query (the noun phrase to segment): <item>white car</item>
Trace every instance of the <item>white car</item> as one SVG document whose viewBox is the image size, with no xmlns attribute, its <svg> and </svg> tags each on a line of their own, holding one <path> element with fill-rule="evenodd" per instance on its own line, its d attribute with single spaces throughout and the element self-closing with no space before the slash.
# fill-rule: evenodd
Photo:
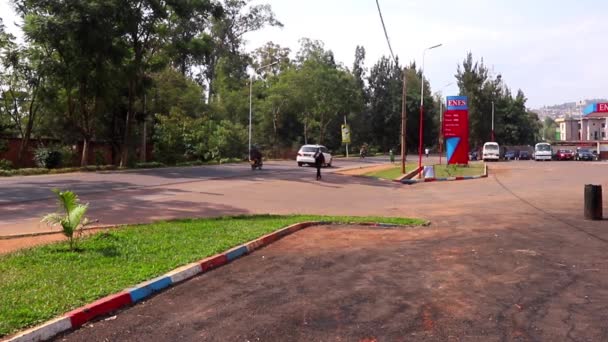
<svg viewBox="0 0 608 342">
<path fill-rule="evenodd" d="M 552 159 L 552 149 L 550 144 L 548 143 L 539 143 L 535 145 L 534 158 L 534 160 L 539 161 L 543 160 L 547 161 L 551 161 Z"/>
<path fill-rule="evenodd" d="M 498 143 L 492 142 L 487 142 L 483 145 L 482 154 L 482 160 L 485 161 L 499 161 L 500 157 L 500 148 Z"/>
<path fill-rule="evenodd" d="M 301 168 L 304 164 L 313 165 L 315 164 L 314 156 L 319 147 L 324 155 L 325 161 L 325 166 L 331 167 L 332 163 L 332 157 L 329 151 L 325 146 L 321 145 L 303 145 L 299 150 L 297 156 L 297 163 Z"/>
</svg>

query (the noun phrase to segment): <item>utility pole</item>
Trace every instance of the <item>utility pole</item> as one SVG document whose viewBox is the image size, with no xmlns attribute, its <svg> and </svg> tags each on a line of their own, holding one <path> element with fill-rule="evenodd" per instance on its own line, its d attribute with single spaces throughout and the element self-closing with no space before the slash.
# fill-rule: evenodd
<svg viewBox="0 0 608 342">
<path fill-rule="evenodd" d="M 440 125 L 439 130 L 440 130 L 439 137 L 439 164 L 442 165 L 443 145 L 443 96 L 441 96 L 439 103 L 440 101 L 439 121 Z"/>
<path fill-rule="evenodd" d="M 404 66 L 403 71 L 403 75 L 402 98 L 402 114 L 401 137 L 401 170 L 402 174 L 406 174 L 406 155 L 407 151 L 406 140 L 407 116 L 406 99 L 406 69 Z"/>
<path fill-rule="evenodd" d="M 421 92 L 420 109 L 419 132 L 419 161 L 418 166 L 420 170 L 422 167 L 422 163 L 423 141 L 423 135 L 424 113 L 424 87 L 425 55 L 427 50 L 431 50 L 442 46 L 442 44 L 439 44 L 432 46 L 423 50 L 422 64 L 421 73 Z M 419 175 L 422 176 L 422 173 Z"/>
<path fill-rule="evenodd" d="M 495 133 L 494 126 L 495 110 L 494 101 L 492 101 L 492 120 L 491 137 L 491 141 L 494 142 L 495 142 Z"/>
</svg>

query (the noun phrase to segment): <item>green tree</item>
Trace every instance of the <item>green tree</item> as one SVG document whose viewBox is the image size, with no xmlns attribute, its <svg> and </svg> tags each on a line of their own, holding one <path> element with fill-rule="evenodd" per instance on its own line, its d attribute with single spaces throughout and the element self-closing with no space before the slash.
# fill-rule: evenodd
<svg viewBox="0 0 608 342">
<path fill-rule="evenodd" d="M 555 133 L 558 127 L 554 119 L 550 117 L 546 117 L 543 122 L 542 129 L 542 140 L 544 141 L 548 141 L 553 140 L 556 134 Z"/>
<path fill-rule="evenodd" d="M 491 128 L 491 102 L 494 89 L 486 87 L 486 95 L 484 95 L 484 85 L 487 85 L 489 77 L 489 72 L 482 60 L 474 63 L 472 53 L 468 53 L 462 64 L 458 66 L 456 77 L 458 85 L 460 89 L 460 95 L 468 96 L 469 102 L 469 125 L 470 129 L 469 142 L 472 147 L 479 146 L 485 142 L 490 140 Z"/>
<path fill-rule="evenodd" d="M 120 62 L 122 50 L 116 39 L 120 32 L 115 24 L 118 19 L 119 8 L 122 4 L 117 1 L 73 1 L 59 2 L 15 0 L 16 7 L 25 20 L 24 31 L 29 40 L 49 56 L 44 63 L 54 78 L 53 83 L 61 89 L 57 94 L 69 121 L 78 131 L 83 141 L 81 165 L 86 165 L 88 152 L 88 144 L 95 134 L 99 112 L 103 110 L 106 97 L 107 85 L 112 70 L 116 69 L 116 63 Z"/>
<path fill-rule="evenodd" d="M 45 85 L 47 71 L 45 67 L 48 61 L 43 51 L 39 48 L 19 46 L 11 42 L 3 53 L 2 64 L 3 72 L 0 73 L 0 88 L 2 89 L 0 111 L 4 112 L 11 122 L 11 127 L 15 128 L 21 140 L 17 158 L 17 166 L 21 166 L 36 124 L 40 121 L 40 114 L 45 112 L 40 110 L 43 101 L 47 92 Z"/>
<path fill-rule="evenodd" d="M 522 90 L 518 90 L 517 94 L 513 96 L 510 90 L 504 83 L 502 76 L 491 77 L 482 60 L 475 63 L 470 52 L 458 69 L 456 76 L 461 94 L 469 97 L 470 144 L 474 146 L 478 146 L 491 139 L 492 117 L 492 103 L 494 103 L 495 115 L 495 136 L 497 141 L 504 145 L 513 145 L 532 144 L 537 140 L 540 123 L 537 116 L 530 113 L 526 106 L 527 98 Z"/>
<path fill-rule="evenodd" d="M 246 77 L 245 69 L 250 59 L 242 51 L 244 40 L 244 35 L 250 32 L 256 31 L 266 26 L 283 27 L 282 23 L 277 19 L 270 5 L 266 4 L 251 5 L 251 0 L 223 0 L 222 4 L 223 10 L 223 16 L 214 19 L 211 28 L 211 35 L 213 42 L 213 49 L 207 59 L 204 69 L 204 77 L 208 85 L 209 99 L 213 100 L 218 92 L 216 82 L 219 76 L 224 78 L 221 82 L 226 86 L 226 78 L 239 80 Z M 231 90 L 239 88 L 238 83 Z"/>
</svg>

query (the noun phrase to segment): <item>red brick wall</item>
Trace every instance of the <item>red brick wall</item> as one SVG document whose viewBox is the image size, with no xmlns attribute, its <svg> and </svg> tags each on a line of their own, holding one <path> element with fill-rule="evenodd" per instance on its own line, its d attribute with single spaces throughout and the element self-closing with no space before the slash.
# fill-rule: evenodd
<svg viewBox="0 0 608 342">
<path fill-rule="evenodd" d="M 103 156 L 104 162 L 103 164 L 112 164 L 113 155 L 111 145 L 107 143 L 90 142 L 87 160 L 89 165 L 96 165 L 96 151 L 100 151 Z M 35 149 L 41 146 L 47 146 L 54 143 L 58 143 L 58 141 L 47 139 L 34 139 L 30 141 L 28 149 L 25 152 L 21 167 L 36 167 L 36 164 L 33 158 Z M 18 154 L 21 142 L 21 139 L 17 138 L 0 138 L 0 140 L 7 142 L 8 150 L 4 152 L 0 152 L 0 159 L 5 159 L 11 161 L 16 166 L 17 164 Z M 74 160 L 72 160 L 72 165 L 79 167 L 82 150 L 82 142 L 76 145 Z"/>
</svg>

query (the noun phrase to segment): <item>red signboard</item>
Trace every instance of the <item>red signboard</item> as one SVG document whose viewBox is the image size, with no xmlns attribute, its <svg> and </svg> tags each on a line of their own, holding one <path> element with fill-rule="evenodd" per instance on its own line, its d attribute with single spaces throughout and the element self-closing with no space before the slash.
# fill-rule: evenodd
<svg viewBox="0 0 608 342">
<path fill-rule="evenodd" d="M 468 101 L 467 97 L 461 96 L 453 96 L 447 98 L 447 108 L 443 118 L 443 133 L 445 141 L 448 164 L 453 164 L 464 165 L 468 164 L 468 151 L 469 147 L 468 142 L 469 136 L 468 113 Z"/>
<path fill-rule="evenodd" d="M 597 112 L 605 113 L 608 112 L 608 103 L 598 103 L 597 106 Z"/>
</svg>

